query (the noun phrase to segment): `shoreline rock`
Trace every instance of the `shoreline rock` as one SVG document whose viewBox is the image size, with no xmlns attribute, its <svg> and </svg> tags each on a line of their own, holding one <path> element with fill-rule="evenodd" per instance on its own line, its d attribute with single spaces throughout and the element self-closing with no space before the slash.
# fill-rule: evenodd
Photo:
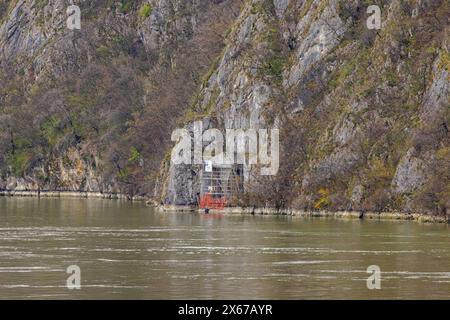
<svg viewBox="0 0 450 320">
<path fill-rule="evenodd" d="M 442 216 L 433 216 L 424 214 L 416 213 L 388 212 L 377 213 L 375 212 L 365 212 L 363 216 L 360 211 L 336 211 L 336 212 L 321 210 L 323 211 L 308 211 L 289 208 L 284 209 L 266 208 L 240 207 L 228 207 L 222 210 L 210 210 L 210 214 L 217 214 L 218 213 L 227 215 L 240 214 L 282 216 L 320 218 L 351 219 L 368 220 L 382 220 L 387 221 L 391 220 L 408 221 L 414 221 L 422 223 L 449 223 L 450 221 L 448 217 Z M 197 208 L 192 206 L 181 206 L 168 205 L 164 206 L 157 206 L 156 209 L 164 212 L 196 212 L 203 213 L 203 210 Z"/>
<path fill-rule="evenodd" d="M 382 220 L 387 221 L 391 220 L 406 221 L 414 221 L 422 223 L 450 223 L 450 218 L 443 216 L 435 216 L 417 213 L 387 212 L 378 213 L 372 212 L 365 212 L 363 216 L 360 211 L 337 211 L 335 212 L 322 210 L 320 211 L 310 211 L 288 208 L 283 209 L 269 208 L 239 207 L 228 207 L 221 210 L 210 209 L 210 214 L 220 214 L 231 215 L 235 214 L 258 215 L 283 216 L 319 218 L 351 219 L 368 220 Z M 154 207 L 157 211 L 168 212 L 191 213 L 197 212 L 202 213 L 204 211 L 195 206 L 167 205 L 158 205 L 153 201 L 141 196 L 135 196 L 133 197 L 121 194 L 94 192 L 62 191 L 40 191 L 32 190 L 22 191 L 0 190 L 0 197 L 30 197 L 53 198 L 74 198 L 85 199 L 92 198 L 113 200 L 144 201 L 150 207 Z"/>
<path fill-rule="evenodd" d="M 7 197 L 30 197 L 53 198 L 97 198 L 115 200 L 141 201 L 145 201 L 147 198 L 140 196 L 130 196 L 122 194 L 107 193 L 95 192 L 71 191 L 46 191 L 28 190 L 24 191 L 16 190 L 0 190 L 0 196 Z"/>
</svg>

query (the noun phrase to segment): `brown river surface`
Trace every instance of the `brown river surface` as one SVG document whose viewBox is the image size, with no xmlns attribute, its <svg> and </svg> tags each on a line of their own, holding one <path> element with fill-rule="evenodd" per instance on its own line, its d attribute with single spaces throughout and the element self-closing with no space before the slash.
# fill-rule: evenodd
<svg viewBox="0 0 450 320">
<path fill-rule="evenodd" d="M 49 199 L 0 197 L 0 299 L 283 299 L 450 299 L 450 226 L 443 224 L 420 224 L 416 222 L 348 220 L 244 215 L 211 215 L 157 212 L 141 203 L 95 199 Z M 372 265 L 380 266 L 381 289 L 369 290 L 367 286 L 367 268 Z M 67 289 L 67 268 L 73 264 L 80 268 L 81 289 Z"/>
</svg>

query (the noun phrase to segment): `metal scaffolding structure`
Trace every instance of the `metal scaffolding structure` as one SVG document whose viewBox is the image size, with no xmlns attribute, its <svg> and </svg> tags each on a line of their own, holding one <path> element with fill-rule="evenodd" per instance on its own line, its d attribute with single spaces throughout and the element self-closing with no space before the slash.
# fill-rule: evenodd
<svg viewBox="0 0 450 320">
<path fill-rule="evenodd" d="M 243 169 L 242 165 L 222 165 L 218 166 L 216 165 L 212 166 L 204 165 L 201 175 L 201 192 L 200 196 L 202 197 L 207 194 L 211 195 L 214 198 L 230 198 L 237 195 L 243 191 Z"/>
</svg>

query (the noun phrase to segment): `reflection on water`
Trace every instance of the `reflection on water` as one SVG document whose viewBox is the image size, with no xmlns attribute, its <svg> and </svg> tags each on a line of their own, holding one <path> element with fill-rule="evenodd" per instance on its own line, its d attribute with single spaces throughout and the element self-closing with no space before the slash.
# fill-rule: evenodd
<svg viewBox="0 0 450 320">
<path fill-rule="evenodd" d="M 313 299 L 317 298 L 348 299 L 385 298 L 450 298 L 450 235 L 448 225 L 429 225 L 412 222 L 387 222 L 279 217 L 206 215 L 155 212 L 139 203 L 94 199 L 62 199 L 0 198 L 0 298 L 53 298 L 202 299 Z M 77 264 L 81 269 L 81 290 L 66 289 L 66 267 Z M 367 290 L 366 280 L 370 275 L 365 272 L 369 265 L 379 265 L 382 272 L 381 290 Z"/>
</svg>

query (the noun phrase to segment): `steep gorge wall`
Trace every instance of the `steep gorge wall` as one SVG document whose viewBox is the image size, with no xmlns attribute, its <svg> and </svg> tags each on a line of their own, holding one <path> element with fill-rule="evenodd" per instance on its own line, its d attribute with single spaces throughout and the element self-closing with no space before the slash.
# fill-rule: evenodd
<svg viewBox="0 0 450 320">
<path fill-rule="evenodd" d="M 197 102 L 186 115 L 185 126 L 190 129 L 194 120 L 203 119 L 203 128 L 236 129 L 280 127 L 280 170 L 275 177 L 261 177 L 256 169 L 237 204 L 248 206 L 290 207 L 304 209 L 355 210 L 419 212 L 433 214 L 449 214 L 450 203 L 449 94 L 449 4 L 444 1 L 377 1 L 382 10 L 382 30 L 367 30 L 367 1 L 284 1 L 248 1 L 227 39 L 227 45 L 220 59 L 199 92 Z M 198 167 L 171 164 L 167 160 L 161 201 L 166 204 L 195 204 L 199 185 Z"/>
<path fill-rule="evenodd" d="M 153 192 L 152 176 L 156 174 L 177 119 L 185 109 L 213 59 L 221 52 L 223 33 L 239 12 L 241 2 L 236 0 L 183 0 L 119 1 L 105 0 L 73 2 L 81 7 L 81 30 L 69 30 L 66 26 L 66 10 L 72 1 L 52 0 L 28 0 L 0 1 L 0 78 L 2 85 L 0 92 L 0 189 L 15 190 L 31 190 L 35 189 L 104 192 L 115 192 L 144 195 Z"/>
<path fill-rule="evenodd" d="M 257 167 L 249 171 L 245 192 L 233 204 L 237 205 L 281 208 L 418 212 L 443 215 L 448 214 L 450 204 L 449 83 L 449 2 L 442 0 L 407 0 L 376 1 L 382 12 L 382 30 L 369 30 L 366 26 L 368 1 L 308 0 L 224 0 L 74 1 L 82 10 L 82 29 L 72 31 L 65 28 L 65 11 L 70 1 L 44 0 L 0 1 L 0 152 L 0 189 L 15 190 L 37 189 L 118 193 L 147 196 L 165 204 L 192 205 L 199 190 L 199 167 L 170 164 L 171 134 L 175 128 L 185 127 L 192 130 L 194 121 L 202 121 L 203 129 L 276 128 L 280 130 L 280 168 L 276 176 L 262 177 Z"/>
</svg>

